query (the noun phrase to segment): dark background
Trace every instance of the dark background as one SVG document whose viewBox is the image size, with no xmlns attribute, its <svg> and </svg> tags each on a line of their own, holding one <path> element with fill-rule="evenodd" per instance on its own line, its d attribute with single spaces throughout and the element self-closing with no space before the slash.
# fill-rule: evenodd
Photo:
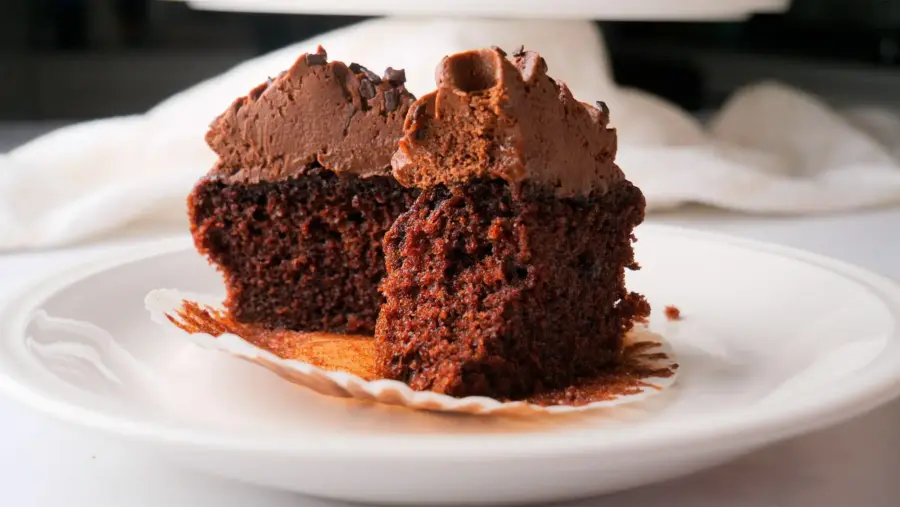
<svg viewBox="0 0 900 507">
<path fill-rule="evenodd" d="M 156 0 L 0 0 L 0 121 L 71 120 L 144 111 L 162 99 L 202 79 L 214 75 L 247 58 L 364 18 L 350 17 L 273 15 L 193 11 L 182 3 Z M 819 94 L 836 105 L 870 103 L 900 108 L 900 0 L 795 0 L 788 14 L 757 16 L 740 23 L 601 23 L 611 52 L 617 81 L 657 93 L 695 112 L 714 108 L 738 86 L 763 78 L 777 78 Z"/>
</svg>

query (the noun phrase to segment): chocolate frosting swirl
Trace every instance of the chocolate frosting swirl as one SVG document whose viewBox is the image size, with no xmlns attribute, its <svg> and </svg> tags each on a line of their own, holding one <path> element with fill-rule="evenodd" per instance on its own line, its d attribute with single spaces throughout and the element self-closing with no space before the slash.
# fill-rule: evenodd
<svg viewBox="0 0 900 507">
<path fill-rule="evenodd" d="M 257 182 L 289 178 L 314 163 L 337 173 L 349 173 L 364 177 L 389 174 L 391 157 L 402 134 L 403 121 L 414 98 L 404 87 L 405 73 L 389 68 L 385 79 L 356 63 L 348 66 L 338 61 L 328 62 L 325 50 L 319 47 L 317 52 L 301 55 L 289 69 L 255 88 L 246 96 L 239 98 L 211 124 L 205 140 L 220 158 L 208 176 L 234 182 Z"/>
<path fill-rule="evenodd" d="M 609 118 L 608 111 L 577 101 L 564 83 L 555 81 L 547 75 L 547 64 L 537 52 L 518 50 L 509 58 L 497 47 L 460 53 L 444 58 L 436 69 L 437 90 L 422 97 L 412 105 L 404 123 L 404 135 L 392 160 L 395 177 L 404 185 L 422 187 L 463 182 L 473 178 L 501 178 L 513 184 L 527 180 L 536 180 L 555 187 L 558 197 L 571 197 L 606 190 L 611 183 L 623 179 L 624 175 L 615 163 L 617 142 L 616 129 L 608 128 Z"/>
</svg>

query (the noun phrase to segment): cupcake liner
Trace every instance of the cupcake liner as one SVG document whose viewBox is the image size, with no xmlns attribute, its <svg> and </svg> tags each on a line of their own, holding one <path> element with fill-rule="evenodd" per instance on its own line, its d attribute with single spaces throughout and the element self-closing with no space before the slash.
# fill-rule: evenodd
<svg viewBox="0 0 900 507">
<path fill-rule="evenodd" d="M 220 297 L 159 288 L 146 295 L 145 305 L 153 320 L 173 332 L 179 333 L 202 348 L 220 351 L 265 367 L 287 380 L 327 396 L 350 398 L 420 410 L 473 414 L 520 415 L 572 413 L 633 403 L 661 393 L 676 382 L 678 368 L 671 346 L 664 338 L 639 323 L 626 337 L 622 366 L 594 378 L 559 391 L 540 394 L 523 401 L 505 401 L 479 396 L 459 398 L 428 391 L 416 391 L 400 381 L 377 378 L 374 372 L 374 340 L 370 337 L 267 330 L 234 322 L 222 307 Z"/>
</svg>

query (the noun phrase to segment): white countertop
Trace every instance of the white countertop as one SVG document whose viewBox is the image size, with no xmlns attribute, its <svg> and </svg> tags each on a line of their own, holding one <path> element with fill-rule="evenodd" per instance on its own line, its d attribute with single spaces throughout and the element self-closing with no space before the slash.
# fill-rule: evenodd
<svg viewBox="0 0 900 507">
<path fill-rule="evenodd" d="M 777 445 L 727 465 L 678 480 L 572 504 L 585 507 L 648 507 L 662 505 L 670 507 L 809 507 L 895 507 L 900 504 L 900 401 L 845 424 Z M 133 449 L 68 428 L 0 398 L 0 505 L 44 507 L 90 507 L 153 506 L 180 507 L 262 505 L 269 507 L 329 506 L 338 504 L 258 488 L 194 473 L 135 453 Z M 722 232 L 794 246 L 848 261 L 900 280 L 900 208 L 839 215 L 798 218 L 749 217 L 704 209 L 693 209 L 651 217 L 653 221 Z M 0 294 L 52 270 L 158 237 L 158 233 L 136 227 L 124 236 L 57 251 L 0 255 Z"/>
</svg>

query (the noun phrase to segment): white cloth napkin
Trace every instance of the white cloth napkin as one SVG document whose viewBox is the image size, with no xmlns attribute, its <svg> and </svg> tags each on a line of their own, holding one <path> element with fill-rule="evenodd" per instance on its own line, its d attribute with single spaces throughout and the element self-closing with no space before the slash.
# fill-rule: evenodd
<svg viewBox="0 0 900 507">
<path fill-rule="evenodd" d="M 885 112 L 860 110 L 840 114 L 813 97 L 776 83 L 762 83 L 737 92 L 707 127 L 674 106 L 640 91 L 619 88 L 613 83 L 603 42 L 593 23 L 578 21 L 531 21 L 411 19 L 384 18 L 344 28 L 243 63 L 229 71 L 171 97 L 143 115 L 97 120 L 60 129 L 0 157 L 0 249 L 35 248 L 63 245 L 117 229 L 138 220 L 167 223 L 176 230 L 187 230 L 184 200 L 194 182 L 210 168 L 215 158 L 203 140 L 208 123 L 238 97 L 266 78 L 290 66 L 298 55 L 322 43 L 332 59 L 358 62 L 376 70 L 390 66 L 406 68 L 409 89 L 419 96 L 433 88 L 433 68 L 444 54 L 494 44 L 511 50 L 520 44 L 543 53 L 554 76 L 567 82 L 577 98 L 587 102 L 604 99 L 611 107 L 612 123 L 620 130 L 619 164 L 647 196 L 650 212 L 693 202 L 740 210 L 769 213 L 802 213 L 839 211 L 900 201 L 900 119 Z"/>
</svg>

